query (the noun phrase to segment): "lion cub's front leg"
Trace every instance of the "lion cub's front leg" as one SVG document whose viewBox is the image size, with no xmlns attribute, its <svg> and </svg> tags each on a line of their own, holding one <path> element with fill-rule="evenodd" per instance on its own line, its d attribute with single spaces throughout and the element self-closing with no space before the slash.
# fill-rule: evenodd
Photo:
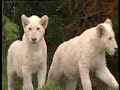
<svg viewBox="0 0 120 90">
<path fill-rule="evenodd" d="M 23 81 L 23 90 L 34 90 L 32 83 L 32 72 L 30 70 L 29 66 L 24 66 L 22 67 Z"/>
<path fill-rule="evenodd" d="M 89 70 L 86 65 L 79 64 L 79 72 L 80 76 L 83 89 L 84 90 L 92 90 L 92 87 L 90 78 L 89 74 Z"/>
<path fill-rule="evenodd" d="M 45 84 L 46 76 L 47 71 L 47 67 L 46 63 L 47 62 L 43 63 L 39 70 L 37 74 L 38 82 L 38 88 L 42 88 Z"/>
<path fill-rule="evenodd" d="M 119 85 L 114 77 L 110 72 L 106 66 L 105 66 L 98 68 L 96 71 L 96 76 L 105 83 L 114 88 L 119 88 Z"/>
</svg>

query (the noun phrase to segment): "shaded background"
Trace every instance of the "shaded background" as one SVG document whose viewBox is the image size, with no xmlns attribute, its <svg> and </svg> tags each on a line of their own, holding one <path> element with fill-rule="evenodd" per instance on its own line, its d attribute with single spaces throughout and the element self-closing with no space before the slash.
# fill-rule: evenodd
<svg viewBox="0 0 120 90">
<path fill-rule="evenodd" d="M 2 77 L 3 81 L 2 82 L 3 90 L 7 90 L 7 85 L 6 66 L 6 57 L 8 48 L 12 42 L 18 39 L 20 39 L 20 41 L 23 34 L 23 30 L 21 22 L 21 15 L 24 14 L 27 16 L 36 15 L 40 17 L 46 14 L 49 18 L 49 21 L 48 26 L 46 30 L 45 38 L 48 48 L 48 71 L 51 64 L 52 58 L 57 47 L 63 42 L 80 34 L 87 29 L 97 25 L 98 24 L 103 22 L 107 19 L 105 18 L 110 18 L 113 22 L 113 27 L 116 35 L 116 39 L 118 43 L 118 0 L 44 0 L 24 1 L 20 1 L 16 0 L 8 1 L 3 0 L 2 3 L 2 50 L 3 50 L 2 54 Z M 119 78 L 118 67 L 118 52 L 113 56 L 106 56 L 107 58 L 108 67 L 117 80 L 117 82 Z M 103 83 L 97 80 L 94 75 L 91 76 L 94 90 L 98 90 L 97 87 L 103 85 Z M 17 80 L 18 85 L 18 89 L 16 90 L 19 90 L 19 80 L 21 84 L 21 79 Z M 79 85 L 80 81 L 79 79 L 77 88 L 81 87 Z M 34 80 L 35 84 L 36 86 L 36 80 L 35 82 Z"/>
</svg>

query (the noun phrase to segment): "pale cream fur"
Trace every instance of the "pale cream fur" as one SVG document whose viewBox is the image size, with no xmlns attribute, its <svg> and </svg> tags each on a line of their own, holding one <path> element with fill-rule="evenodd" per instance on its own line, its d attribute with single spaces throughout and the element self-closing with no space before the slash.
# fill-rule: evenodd
<svg viewBox="0 0 120 90">
<path fill-rule="evenodd" d="M 44 38 L 45 29 L 46 29 L 48 22 L 48 16 L 44 15 L 43 17 L 39 18 L 39 17 L 34 15 L 28 18 L 27 16 L 23 15 L 22 15 L 21 19 L 24 30 L 24 34 L 22 40 L 23 41 L 18 40 L 12 43 L 8 50 L 7 63 L 7 67 L 8 85 L 8 90 L 14 90 L 15 83 L 15 79 L 16 75 L 22 78 L 23 78 L 23 90 L 34 90 L 34 88 L 32 84 L 32 75 L 33 73 L 37 73 L 38 83 L 38 88 L 42 88 L 45 84 L 47 68 L 47 47 Z"/>
<path fill-rule="evenodd" d="M 103 23 L 99 24 L 95 27 L 88 29 L 81 34 L 81 35 L 67 41 L 61 44 L 57 49 L 54 55 L 52 63 L 49 71 L 48 76 L 47 84 L 54 83 L 55 83 L 60 80 L 60 78 L 64 76 L 66 77 L 65 84 L 65 90 L 75 90 L 78 77 L 80 76 L 83 89 L 84 90 L 92 90 L 92 86 L 89 74 L 90 71 L 94 71 L 97 77 L 104 82 L 110 86 L 116 88 L 119 86 L 116 80 L 113 75 L 112 75 L 108 69 L 106 64 L 106 60 L 105 56 L 106 52 L 110 55 L 113 55 L 116 50 L 118 47 L 116 42 L 114 33 L 112 27 L 112 23 L 110 19 L 105 19 L 107 20 Z"/>
</svg>

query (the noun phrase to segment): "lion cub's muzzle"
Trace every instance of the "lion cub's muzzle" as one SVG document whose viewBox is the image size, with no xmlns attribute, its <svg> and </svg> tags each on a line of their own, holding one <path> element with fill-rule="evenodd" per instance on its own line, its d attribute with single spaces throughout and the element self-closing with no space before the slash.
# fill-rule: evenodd
<svg viewBox="0 0 120 90">
<path fill-rule="evenodd" d="M 31 38 L 32 44 L 36 44 L 37 42 L 37 38 Z"/>
</svg>

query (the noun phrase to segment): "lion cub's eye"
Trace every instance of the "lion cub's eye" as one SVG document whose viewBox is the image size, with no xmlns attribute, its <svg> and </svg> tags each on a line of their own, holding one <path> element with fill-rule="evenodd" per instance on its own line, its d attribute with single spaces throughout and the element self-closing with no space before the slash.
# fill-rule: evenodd
<svg viewBox="0 0 120 90">
<path fill-rule="evenodd" d="M 30 32 L 32 29 L 33 28 L 29 28 Z"/>
<path fill-rule="evenodd" d="M 112 37 L 107 38 L 110 40 L 112 40 Z"/>
<path fill-rule="evenodd" d="M 37 30 L 41 29 L 39 28 L 38 26 Z"/>
</svg>

